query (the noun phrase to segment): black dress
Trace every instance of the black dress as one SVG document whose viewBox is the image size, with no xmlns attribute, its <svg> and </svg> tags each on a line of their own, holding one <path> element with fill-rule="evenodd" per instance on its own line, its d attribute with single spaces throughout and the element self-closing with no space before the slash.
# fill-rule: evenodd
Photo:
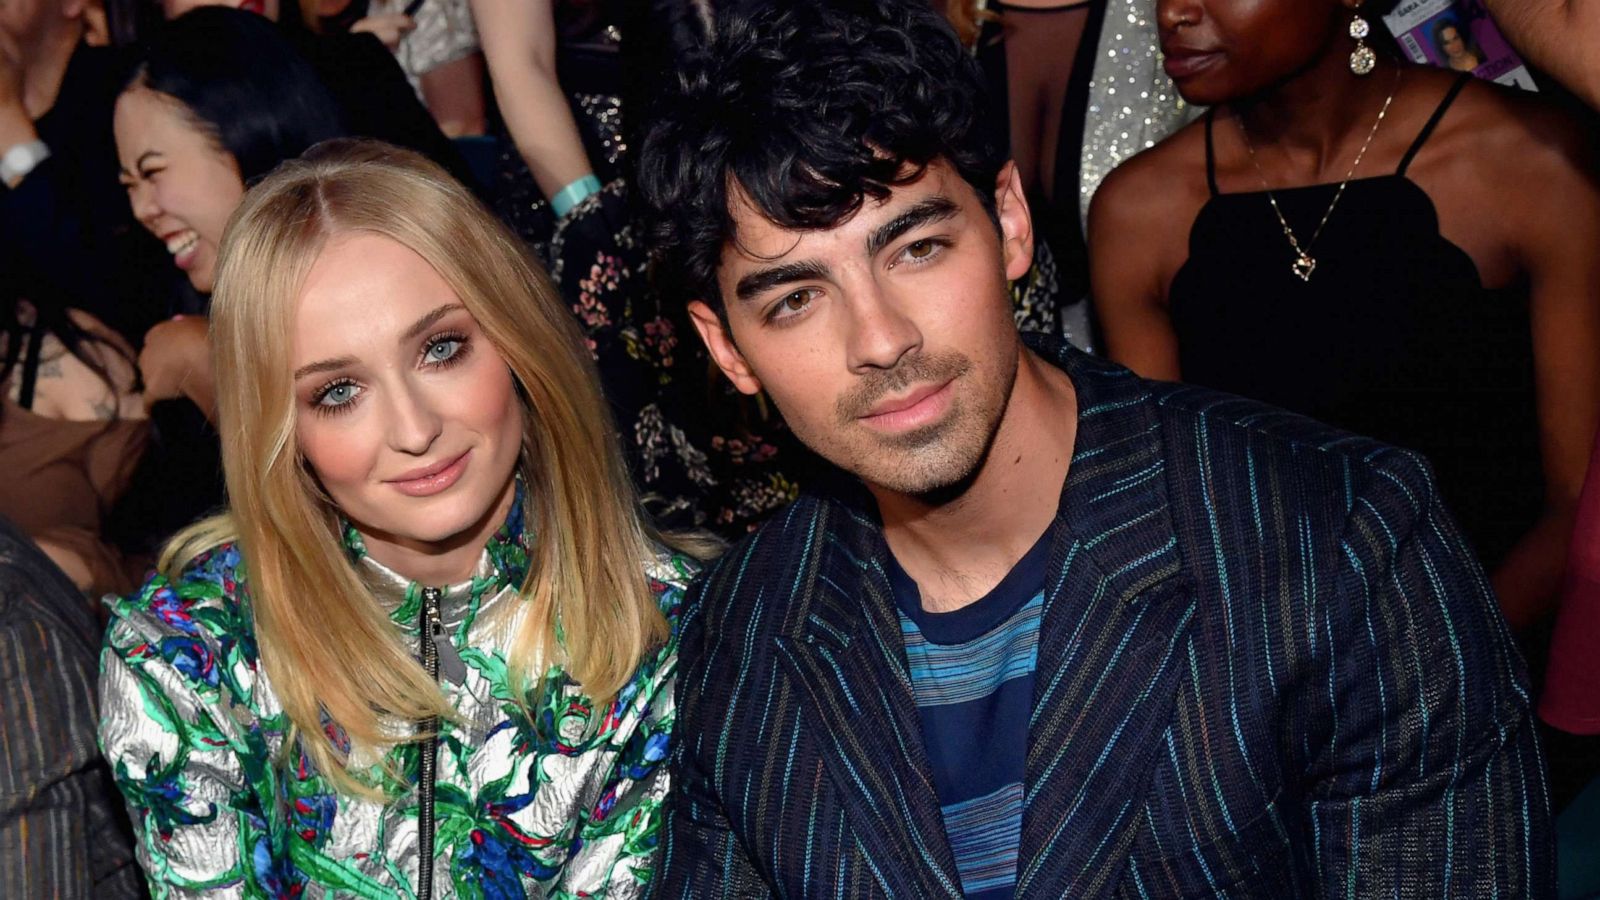
<svg viewBox="0 0 1600 900">
<path fill-rule="evenodd" d="M 1184 381 L 1259 399 L 1424 454 L 1433 465 L 1441 491 L 1487 568 L 1493 568 L 1540 516 L 1543 495 L 1527 285 L 1487 290 L 1470 255 L 1440 235 L 1437 212 L 1428 194 L 1406 177 L 1408 167 L 1464 86 L 1465 77 L 1451 89 L 1393 174 L 1352 181 L 1311 252 L 1318 264 L 1310 280 L 1292 272 L 1293 255 L 1264 192 L 1220 194 L 1216 188 L 1211 116 L 1206 119 L 1207 174 L 1212 196 L 1192 225 L 1189 257 L 1175 277 L 1168 295 Z M 1319 185 L 1275 191 L 1284 216 L 1303 241 L 1314 232 L 1338 186 Z"/>
</svg>

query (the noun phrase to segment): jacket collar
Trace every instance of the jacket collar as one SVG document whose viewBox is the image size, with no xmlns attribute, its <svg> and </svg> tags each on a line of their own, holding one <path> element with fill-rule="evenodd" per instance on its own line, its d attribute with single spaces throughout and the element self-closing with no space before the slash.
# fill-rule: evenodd
<svg viewBox="0 0 1600 900">
<path fill-rule="evenodd" d="M 1028 347 L 1066 372 L 1075 386 L 1079 411 L 1073 458 L 1063 490 L 1056 522 L 1078 540 L 1103 577 L 1111 594 L 1124 602 L 1132 602 L 1151 588 L 1180 574 L 1181 564 L 1166 482 L 1165 448 L 1149 385 L 1129 370 L 1036 335 L 1025 335 Z"/>
<path fill-rule="evenodd" d="M 441 587 L 440 607 L 441 623 L 454 632 L 459 626 L 468 629 L 487 604 L 509 588 L 520 588 L 529 568 L 528 553 L 531 534 L 525 529 L 526 499 L 523 483 L 518 476 L 515 496 L 505 520 L 485 545 L 471 578 Z M 344 530 L 345 545 L 365 582 L 396 624 L 407 633 L 418 632 L 424 588 L 429 586 L 410 580 L 368 555 L 364 539 L 351 523 L 346 522 Z"/>
<path fill-rule="evenodd" d="M 1078 429 L 1073 458 L 1063 491 L 1043 618 L 1036 666 L 1034 710 L 1026 764 L 1025 803 L 1016 895 L 1021 900 L 1067 896 L 1092 900 L 1113 895 L 1119 881 L 1172 712 L 1179 673 L 1178 658 L 1195 611 L 1195 589 L 1183 559 L 1169 496 L 1168 451 L 1149 384 L 1124 368 L 1042 339 L 1029 338 L 1029 346 L 1067 371 L 1077 389 Z M 1084 565 L 1074 566 L 1068 556 L 1081 553 Z"/>
<path fill-rule="evenodd" d="M 1079 410 L 1074 452 L 1056 516 L 1050 573 L 1061 574 L 1065 547 L 1075 541 L 1104 581 L 1106 590 L 1123 602 L 1132 602 L 1183 571 L 1168 495 L 1164 447 L 1149 385 L 1130 371 L 1042 335 L 1023 335 L 1028 348 L 1067 373 L 1075 389 Z M 825 633 L 851 633 L 860 625 L 891 626 L 897 638 L 899 626 L 891 593 L 858 595 L 857 587 L 888 587 L 882 562 L 890 554 L 873 497 L 859 481 L 836 472 L 823 480 L 811 499 L 828 524 L 808 542 L 808 563 L 831 576 L 803 599 L 804 613 L 793 618 L 790 632 L 801 639 L 813 627 Z"/>
<path fill-rule="evenodd" d="M 1104 896 L 1116 885 L 1103 874 L 1119 869 L 1106 854 L 1126 853 L 1127 844 L 1104 837 L 1130 834 L 1139 797 L 1154 766 L 1107 762 L 1105 721 L 1119 722 L 1118 738 L 1137 748 L 1155 747 L 1171 711 L 1174 649 L 1193 611 L 1168 501 L 1162 441 L 1147 384 L 1126 370 L 1045 339 L 1027 338 L 1030 348 L 1069 374 L 1077 394 L 1079 423 L 1073 456 L 1059 506 L 1050 556 L 1027 768 L 1027 802 L 1019 863 L 1018 897 L 1059 895 L 1062 884 L 1075 884 L 1072 896 Z M 960 884 L 930 776 L 891 588 L 883 564 L 889 553 L 873 500 L 859 483 L 839 481 L 814 500 L 795 601 L 778 649 L 805 688 L 824 742 L 831 742 L 830 769 L 883 890 L 890 896 L 961 897 Z M 1101 690 L 1106 685 L 1144 684 L 1140 696 Z M 1088 709 L 1096 713 L 1069 719 L 1063 711 Z"/>
</svg>

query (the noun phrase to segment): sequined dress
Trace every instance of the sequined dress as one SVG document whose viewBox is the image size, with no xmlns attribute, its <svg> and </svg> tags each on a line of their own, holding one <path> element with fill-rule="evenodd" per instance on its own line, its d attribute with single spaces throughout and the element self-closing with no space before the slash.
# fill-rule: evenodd
<svg viewBox="0 0 1600 900">
<path fill-rule="evenodd" d="M 290 725 L 261 667 L 238 548 L 226 544 L 193 563 L 175 583 L 157 575 L 140 593 L 116 603 L 102 658 L 100 739 L 136 828 L 138 855 L 156 897 L 415 897 L 418 871 L 418 742 L 392 749 L 387 762 L 411 780 L 387 803 L 338 795 L 289 736 Z M 443 683 L 461 723 L 443 722 L 437 746 L 433 896 L 480 898 L 642 897 L 652 868 L 667 774 L 663 765 L 674 714 L 678 606 L 694 564 L 664 551 L 645 568 L 673 632 L 669 642 L 647 657 L 612 705 L 597 709 L 558 667 L 545 673 L 542 698 L 524 715 L 509 686 L 504 644 L 519 615 L 505 615 L 528 564 L 520 512 L 515 512 L 483 552 L 475 577 L 442 591 L 441 618 L 467 669 L 461 685 Z M 368 558 L 353 530 L 346 541 L 368 581 L 400 631 L 415 641 L 423 589 Z"/>
</svg>

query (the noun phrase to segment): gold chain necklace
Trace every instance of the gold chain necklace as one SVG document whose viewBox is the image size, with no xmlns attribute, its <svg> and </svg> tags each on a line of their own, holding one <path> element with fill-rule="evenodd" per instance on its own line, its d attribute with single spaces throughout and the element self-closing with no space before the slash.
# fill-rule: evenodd
<svg viewBox="0 0 1600 900">
<path fill-rule="evenodd" d="M 1292 265 L 1292 272 L 1303 281 L 1309 282 L 1317 264 L 1316 259 L 1309 254 L 1322 233 L 1377 133 L 1397 93 L 1401 70 L 1397 68 L 1393 85 L 1368 135 L 1345 178 L 1339 185 L 1331 202 L 1308 243 L 1303 247 L 1285 217 L 1259 163 L 1256 153 L 1242 117 L 1235 117 L 1251 161 L 1266 193 L 1272 208 L 1295 255 Z"/>
</svg>

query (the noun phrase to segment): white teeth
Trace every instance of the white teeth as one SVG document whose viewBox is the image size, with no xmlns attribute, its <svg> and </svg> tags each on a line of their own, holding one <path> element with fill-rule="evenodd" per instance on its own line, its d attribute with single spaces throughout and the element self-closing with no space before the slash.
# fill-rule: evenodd
<svg viewBox="0 0 1600 900">
<path fill-rule="evenodd" d="M 198 243 L 199 237 L 195 231 L 189 230 L 173 236 L 166 240 L 166 248 L 170 254 L 176 256 L 191 249 Z"/>
</svg>

